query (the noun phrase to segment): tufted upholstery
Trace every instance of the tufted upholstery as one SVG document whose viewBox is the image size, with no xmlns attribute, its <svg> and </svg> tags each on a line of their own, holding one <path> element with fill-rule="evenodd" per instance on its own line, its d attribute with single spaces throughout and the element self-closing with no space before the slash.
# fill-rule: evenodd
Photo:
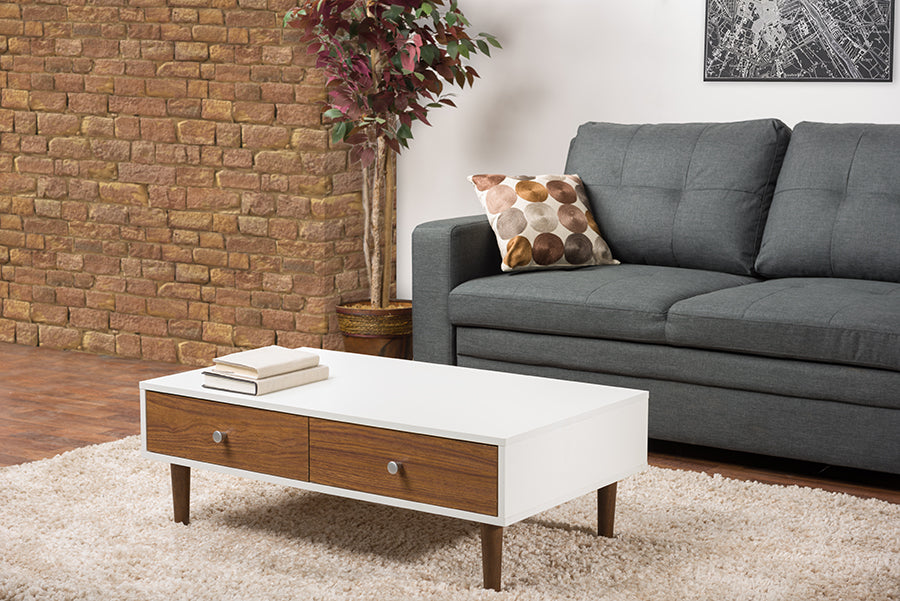
<svg viewBox="0 0 900 601">
<path fill-rule="evenodd" d="M 743 275 L 751 274 L 776 181 L 790 137 L 790 130 L 780 120 L 767 119 L 730 123 L 624 125 L 592 122 L 581 125 L 570 146 L 565 172 L 578 174 L 582 178 L 600 231 L 616 258 L 623 262 L 714 270 Z"/>
<path fill-rule="evenodd" d="M 796 125 L 778 182 L 756 265 L 758 272 L 767 277 L 794 277 L 815 276 L 872 279 L 900 282 L 900 125 L 830 124 L 804 122 Z"/>
</svg>

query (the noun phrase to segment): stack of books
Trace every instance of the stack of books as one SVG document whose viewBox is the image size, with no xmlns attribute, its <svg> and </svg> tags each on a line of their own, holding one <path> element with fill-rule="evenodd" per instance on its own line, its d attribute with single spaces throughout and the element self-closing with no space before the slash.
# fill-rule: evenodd
<svg viewBox="0 0 900 601">
<path fill-rule="evenodd" d="M 214 359 L 214 365 L 203 373 L 203 387 L 255 395 L 260 395 L 327 379 L 329 374 L 328 367 L 319 363 L 319 356 L 311 352 L 274 345 L 235 353 Z"/>
</svg>

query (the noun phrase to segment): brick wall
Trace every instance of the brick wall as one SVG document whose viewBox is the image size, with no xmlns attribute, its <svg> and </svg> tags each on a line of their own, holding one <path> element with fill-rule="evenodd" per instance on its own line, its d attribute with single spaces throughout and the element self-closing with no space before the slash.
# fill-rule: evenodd
<svg viewBox="0 0 900 601">
<path fill-rule="evenodd" d="M 0 341 L 202 365 L 218 354 L 272 343 L 340 348 L 333 311 L 336 302 L 363 296 L 358 170 L 348 167 L 346 150 L 331 148 L 319 115 L 324 83 L 291 31 L 281 30 L 281 18 L 293 0 L 0 0 Z"/>
</svg>

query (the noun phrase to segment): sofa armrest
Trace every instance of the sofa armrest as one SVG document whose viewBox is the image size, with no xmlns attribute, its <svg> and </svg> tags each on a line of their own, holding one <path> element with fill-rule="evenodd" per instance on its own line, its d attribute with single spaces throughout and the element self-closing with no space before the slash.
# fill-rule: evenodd
<svg viewBox="0 0 900 601">
<path fill-rule="evenodd" d="M 412 233 L 413 344 L 414 360 L 447 364 L 456 364 L 456 337 L 448 312 L 448 299 L 450 291 L 463 282 L 480 277 L 501 273 L 500 264 L 501 259 L 493 231 L 483 214 L 428 222 L 418 225 Z"/>
</svg>

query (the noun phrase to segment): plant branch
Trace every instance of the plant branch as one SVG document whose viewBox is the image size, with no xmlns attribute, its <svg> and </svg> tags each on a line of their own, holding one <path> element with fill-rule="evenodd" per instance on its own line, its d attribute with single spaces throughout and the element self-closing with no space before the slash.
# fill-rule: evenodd
<svg viewBox="0 0 900 601">
<path fill-rule="evenodd" d="M 485 33 L 473 35 L 466 31 L 470 24 L 458 7 L 458 0 L 301 0 L 301 5 L 286 12 L 283 25 L 301 30 L 300 41 L 316 59 L 316 65 L 326 76 L 328 97 L 322 114 L 331 129 L 332 143 L 349 143 L 351 160 L 359 160 L 363 167 L 364 187 L 362 198 L 364 225 L 363 245 L 372 304 L 383 306 L 389 303 L 393 276 L 391 270 L 393 251 L 396 157 L 413 137 L 413 124 L 417 121 L 427 126 L 429 110 L 455 104 L 444 92 L 444 83 L 462 88 L 472 85 L 479 74 L 466 63 L 476 54 L 490 55 L 491 49 L 501 47 L 495 37 Z"/>
</svg>

